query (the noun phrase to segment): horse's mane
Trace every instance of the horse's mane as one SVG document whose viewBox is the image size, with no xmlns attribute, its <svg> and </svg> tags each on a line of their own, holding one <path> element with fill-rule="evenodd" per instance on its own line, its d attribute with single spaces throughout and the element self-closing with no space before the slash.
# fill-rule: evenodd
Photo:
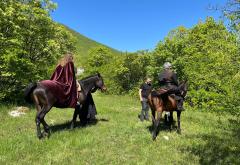
<svg viewBox="0 0 240 165">
<path fill-rule="evenodd" d="M 81 84 L 84 84 L 86 81 L 87 85 L 89 82 L 88 81 L 93 79 L 96 78 L 101 78 L 101 77 L 100 73 L 96 73 L 98 74 L 94 74 L 86 77 L 80 80 L 77 81 Z"/>
<path fill-rule="evenodd" d="M 186 86 L 187 84 L 187 80 L 183 81 L 181 81 L 178 88 L 180 89 Z"/>
<path fill-rule="evenodd" d="M 95 74 L 85 77 L 82 79 L 80 80 L 84 80 L 95 77 L 97 76 L 97 78 L 99 74 Z"/>
</svg>

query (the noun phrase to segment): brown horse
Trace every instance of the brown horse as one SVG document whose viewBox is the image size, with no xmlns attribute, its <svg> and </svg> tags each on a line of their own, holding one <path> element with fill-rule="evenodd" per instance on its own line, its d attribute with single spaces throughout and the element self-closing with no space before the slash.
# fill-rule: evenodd
<svg viewBox="0 0 240 165">
<path fill-rule="evenodd" d="M 37 135 L 39 139 L 43 137 L 44 134 L 50 135 L 50 130 L 48 125 L 44 119 L 45 116 L 51 109 L 57 101 L 58 100 L 54 97 L 54 93 L 52 93 L 42 86 L 37 83 L 34 84 L 30 85 L 26 88 L 25 93 L 25 99 L 28 103 L 29 102 L 33 101 L 36 107 L 37 111 L 36 117 L 35 119 L 37 130 Z M 88 77 L 78 82 L 82 85 L 82 90 L 79 96 L 79 100 L 78 100 L 82 105 L 86 101 L 88 93 L 94 90 L 98 89 L 105 90 L 106 88 L 104 84 L 103 80 L 100 74 L 98 72 L 98 74 L 91 76 Z M 79 110 L 76 106 L 73 118 L 71 124 L 71 128 L 73 128 L 76 120 L 75 113 L 76 115 Z M 41 131 L 40 124 L 42 124 L 45 132 L 42 135 Z"/>
<path fill-rule="evenodd" d="M 173 119 L 173 111 L 177 111 L 177 119 L 178 125 L 177 132 L 180 133 L 181 133 L 180 123 L 180 119 L 181 111 L 178 111 L 177 108 L 177 101 L 172 97 L 168 94 L 171 94 L 171 91 L 162 91 L 160 96 L 155 92 L 157 91 L 152 91 L 148 97 L 148 102 L 150 106 L 152 113 L 152 117 L 153 129 L 152 136 L 153 140 L 155 140 L 157 136 L 158 132 L 158 128 L 162 115 L 163 111 L 170 112 L 170 119 Z M 179 85 L 178 89 L 180 93 L 183 98 L 186 96 L 187 90 L 187 86 L 186 81 Z"/>
</svg>

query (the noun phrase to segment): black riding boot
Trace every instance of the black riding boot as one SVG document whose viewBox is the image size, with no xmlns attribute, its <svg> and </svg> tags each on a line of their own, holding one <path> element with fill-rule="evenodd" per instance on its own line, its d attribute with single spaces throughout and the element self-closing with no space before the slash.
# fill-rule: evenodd
<svg viewBox="0 0 240 165">
<path fill-rule="evenodd" d="M 148 110 L 143 111 L 145 112 L 144 119 L 148 121 L 149 121 L 149 119 Z"/>
<path fill-rule="evenodd" d="M 144 110 L 142 110 L 140 116 L 139 114 L 139 119 L 142 121 L 144 121 Z"/>
</svg>

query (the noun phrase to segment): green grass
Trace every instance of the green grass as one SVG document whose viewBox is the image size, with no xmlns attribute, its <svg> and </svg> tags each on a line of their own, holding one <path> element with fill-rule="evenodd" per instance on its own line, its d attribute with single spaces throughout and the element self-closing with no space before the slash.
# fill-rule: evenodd
<svg viewBox="0 0 240 165">
<path fill-rule="evenodd" d="M 25 115 L 17 118 L 10 117 L 8 113 L 14 106 L 0 106 L 0 164 L 16 164 L 20 165 L 33 164 L 95 164 L 97 165 L 102 164 L 148 164 L 152 165 L 167 164 L 240 164 L 240 148 L 239 141 L 240 134 L 239 119 L 226 113 L 221 115 L 204 111 L 195 111 L 188 109 L 182 113 L 182 135 L 178 135 L 174 129 L 171 133 L 162 126 L 156 141 L 152 141 L 150 130 L 151 122 L 140 122 L 137 117 L 140 110 L 140 105 L 139 101 L 127 96 L 107 96 L 96 94 L 94 97 L 98 112 L 98 121 L 95 125 L 91 125 L 83 128 L 79 127 L 70 132 L 68 123 L 72 117 L 73 110 L 69 109 L 58 109 L 54 108 L 46 115 L 46 121 L 51 125 L 52 133 L 49 139 L 38 140 L 36 136 L 35 124 L 34 120 L 35 116 L 35 109 Z M 162 136 L 169 136 L 169 141 L 165 140 Z M 176 120 L 176 113 L 174 117 Z"/>
</svg>

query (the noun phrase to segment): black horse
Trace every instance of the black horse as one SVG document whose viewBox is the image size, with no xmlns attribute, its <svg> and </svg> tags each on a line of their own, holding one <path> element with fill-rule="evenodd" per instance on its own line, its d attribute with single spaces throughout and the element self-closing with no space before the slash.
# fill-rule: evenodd
<svg viewBox="0 0 240 165">
<path fill-rule="evenodd" d="M 75 107 L 75 112 L 74 110 L 73 118 L 71 122 L 71 129 L 73 129 L 76 122 L 77 116 L 78 114 L 82 125 L 85 125 L 87 122 L 87 117 L 91 112 L 87 112 L 89 111 L 89 104 L 92 104 L 92 107 L 94 104 L 93 99 L 91 93 L 94 93 L 97 89 L 101 89 L 101 91 L 105 91 L 106 89 L 105 84 L 104 86 L 103 80 L 100 75 L 99 73 L 98 75 L 100 79 L 101 77 L 101 82 L 97 82 L 99 83 L 97 84 L 90 83 L 92 78 L 93 82 L 94 77 L 91 76 L 78 81 L 81 86 L 81 91 L 79 94 L 79 100 L 78 100 L 80 104 Z M 92 112 L 95 115 L 96 112 Z M 92 108 L 93 110 L 93 107 Z"/>
<path fill-rule="evenodd" d="M 45 132 L 49 137 L 50 133 L 50 130 L 48 125 L 44 119 L 45 116 L 51 109 L 57 101 L 57 100 L 54 96 L 54 94 L 49 91 L 48 91 L 43 87 L 37 83 L 28 86 L 25 91 L 25 100 L 28 102 L 33 101 L 36 107 L 37 111 L 36 118 L 35 118 L 37 130 L 37 135 L 39 139 L 43 137 L 43 135 L 41 132 L 40 124 L 42 124 Z M 79 101 L 81 105 L 83 105 L 87 98 L 89 93 L 98 89 L 102 90 L 102 91 L 106 90 L 103 79 L 99 73 L 98 74 L 90 76 L 79 81 L 81 85 L 81 92 L 80 92 L 78 101 Z M 76 107 L 75 106 L 75 110 L 73 118 L 71 124 L 71 128 L 74 128 L 74 122 L 75 124 L 77 114 L 79 114 L 80 109 Z"/>
</svg>

